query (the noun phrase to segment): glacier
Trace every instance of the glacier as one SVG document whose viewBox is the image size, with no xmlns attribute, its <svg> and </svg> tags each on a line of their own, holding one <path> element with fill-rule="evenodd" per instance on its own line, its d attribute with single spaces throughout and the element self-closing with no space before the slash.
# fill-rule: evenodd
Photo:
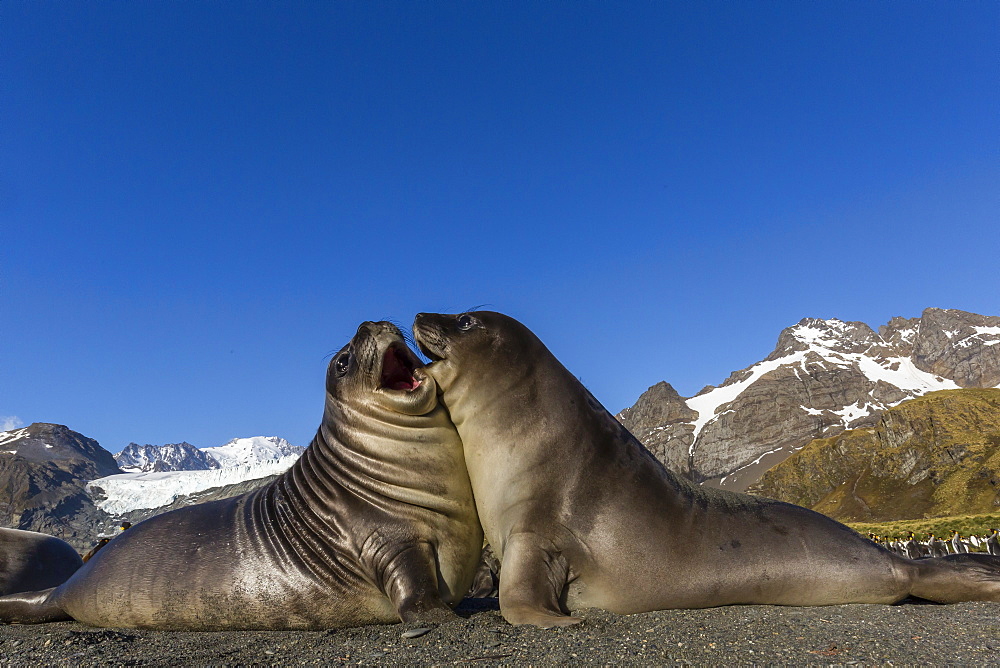
<svg viewBox="0 0 1000 668">
<path fill-rule="evenodd" d="M 280 437 L 236 438 L 222 446 L 200 449 L 221 464 L 221 468 L 205 470 L 152 472 L 135 472 L 112 475 L 89 481 L 87 488 L 98 508 L 112 515 L 121 515 L 133 510 L 159 508 L 170 504 L 179 497 L 214 488 L 266 477 L 284 472 L 295 463 L 304 449 L 290 444 Z"/>
</svg>

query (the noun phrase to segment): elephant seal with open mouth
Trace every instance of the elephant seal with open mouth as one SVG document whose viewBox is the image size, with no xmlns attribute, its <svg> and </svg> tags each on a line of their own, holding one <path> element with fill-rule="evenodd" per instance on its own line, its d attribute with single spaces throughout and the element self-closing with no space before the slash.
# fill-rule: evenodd
<svg viewBox="0 0 1000 668">
<path fill-rule="evenodd" d="M 664 468 L 622 425 L 617 422 L 526 326 L 507 316 L 492 312 L 417 315 L 413 330 L 420 349 L 435 362 L 426 369 L 435 379 L 464 444 L 468 469 L 485 535 L 502 563 L 499 592 L 502 615 L 510 622 L 548 627 L 574 623 L 567 610 L 595 606 L 617 613 L 741 604 L 825 605 L 851 603 L 893 603 L 911 595 L 939 602 L 974 600 L 1000 601 L 1000 559 L 981 555 L 914 561 L 898 557 L 830 518 L 792 504 L 695 486 Z"/>
<path fill-rule="evenodd" d="M 365 322 L 329 365 L 324 416 L 316 437 L 297 462 L 270 485 L 242 496 L 188 507 L 148 519 L 116 538 L 63 584 L 51 590 L 0 597 L 0 621 L 28 623 L 72 619 L 95 626 L 196 630 L 251 629 L 317 629 L 399 621 L 434 621 L 454 615 L 449 606 L 458 602 L 469 588 L 479 562 L 482 540 L 460 440 L 438 399 L 436 386 L 392 324 Z"/>
</svg>

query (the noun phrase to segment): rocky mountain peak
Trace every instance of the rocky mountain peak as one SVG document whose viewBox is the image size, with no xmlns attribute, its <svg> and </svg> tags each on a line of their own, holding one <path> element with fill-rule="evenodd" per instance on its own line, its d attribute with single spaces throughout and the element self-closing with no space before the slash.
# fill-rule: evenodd
<svg viewBox="0 0 1000 668">
<path fill-rule="evenodd" d="M 122 469 L 128 472 L 152 472 L 206 470 L 220 468 L 219 463 L 199 449 L 187 442 L 160 446 L 131 443 L 114 457 Z"/>
<path fill-rule="evenodd" d="M 35 463 L 54 462 L 64 462 L 77 468 L 92 469 L 99 475 L 109 475 L 121 472 L 111 454 L 101 447 L 98 442 L 74 431 L 63 425 L 48 423 L 34 423 L 26 427 L 6 432 L 0 432 L 0 455 L 9 456 L 13 455 Z"/>
<path fill-rule="evenodd" d="M 929 308 L 923 312 L 912 352 L 913 361 L 919 368 L 943 377 L 952 379 L 961 387 L 992 387 L 1000 385 L 1000 317 L 979 315 L 952 309 Z"/>
<path fill-rule="evenodd" d="M 697 417 L 697 413 L 687 406 L 686 402 L 672 386 L 668 383 L 661 381 L 647 390 L 639 399 L 635 405 L 625 410 L 622 415 L 641 431 L 645 431 L 682 421 L 688 421 Z"/>
<path fill-rule="evenodd" d="M 88 481 L 99 477 L 122 473 L 110 453 L 103 449 L 96 440 L 88 438 L 62 425 L 43 423 L 36 423 L 24 428 L 0 433 L 0 526 L 43 532 L 62 538 L 79 547 L 89 543 L 89 526 L 105 515 L 95 508 L 84 486 Z"/>
<path fill-rule="evenodd" d="M 218 462 L 224 468 L 238 466 L 253 465 L 264 461 L 281 459 L 287 457 L 300 455 L 306 448 L 299 446 L 294 446 L 282 438 L 273 436 L 267 437 L 259 436 L 246 438 L 236 438 L 221 446 L 204 448 L 203 452 Z"/>
<path fill-rule="evenodd" d="M 876 331 L 862 322 L 807 317 L 780 333 L 776 347 L 764 360 L 732 373 L 720 386 L 708 386 L 692 398 L 683 399 L 666 383 L 654 385 L 618 417 L 666 466 L 701 483 L 742 491 L 766 471 L 815 438 L 830 437 L 845 429 L 872 425 L 884 409 L 931 391 L 1000 385 L 1000 318 L 944 309 L 926 309 L 920 318 L 895 317 Z"/>
<path fill-rule="evenodd" d="M 913 344 L 920 326 L 921 318 L 905 318 L 896 316 L 892 318 L 887 324 L 879 327 L 879 336 L 902 356 L 908 356 L 912 355 Z"/>
<path fill-rule="evenodd" d="M 224 468 L 254 466 L 258 464 L 300 455 L 305 448 L 293 445 L 279 437 L 250 437 L 234 439 L 221 446 L 200 449 L 187 442 L 159 446 L 131 443 L 114 457 L 121 467 L 128 472 L 200 471 Z"/>
<path fill-rule="evenodd" d="M 880 353 L 884 353 L 885 341 L 864 322 L 845 322 L 835 318 L 827 320 L 815 318 L 804 318 L 795 325 L 785 329 L 780 333 L 775 350 L 765 359 L 770 360 L 782 358 L 793 353 L 813 349 L 823 349 L 835 352 L 854 353 L 864 353 L 878 348 Z"/>
</svg>

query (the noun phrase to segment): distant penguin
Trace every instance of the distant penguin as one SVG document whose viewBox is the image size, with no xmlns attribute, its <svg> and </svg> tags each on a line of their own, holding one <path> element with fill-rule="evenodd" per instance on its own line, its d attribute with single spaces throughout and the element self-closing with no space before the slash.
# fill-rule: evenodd
<svg viewBox="0 0 1000 668">
<path fill-rule="evenodd" d="M 82 561 L 85 563 L 95 556 L 98 551 L 105 546 L 109 542 L 110 538 L 100 538 L 97 544 L 88 552 L 84 555 Z"/>
<path fill-rule="evenodd" d="M 948 552 L 945 542 L 936 537 L 934 533 L 929 533 L 928 537 L 929 556 L 934 557 L 942 557 L 947 556 Z"/>
<path fill-rule="evenodd" d="M 953 530 L 953 535 L 950 542 L 952 547 L 953 554 L 969 553 L 968 547 L 961 537 L 961 535 L 957 530 Z"/>
<path fill-rule="evenodd" d="M 986 545 L 987 552 L 992 555 L 1000 555 L 1000 530 L 994 528 L 991 530 L 992 534 L 987 538 Z"/>
<path fill-rule="evenodd" d="M 896 536 L 891 543 L 892 547 L 892 551 L 897 555 L 905 557 L 906 553 L 904 548 L 904 544 L 900 536 Z"/>
<path fill-rule="evenodd" d="M 921 555 L 917 541 L 915 539 L 912 531 L 908 531 L 906 540 L 902 544 L 904 556 L 910 559 L 918 559 Z"/>
<path fill-rule="evenodd" d="M 101 537 L 96 545 L 87 553 L 83 557 L 83 562 L 85 563 L 91 559 L 100 550 L 109 543 L 114 536 L 109 537 Z M 124 531 L 132 526 L 131 522 L 125 521 L 120 524 L 119 530 L 120 532 Z"/>
</svg>

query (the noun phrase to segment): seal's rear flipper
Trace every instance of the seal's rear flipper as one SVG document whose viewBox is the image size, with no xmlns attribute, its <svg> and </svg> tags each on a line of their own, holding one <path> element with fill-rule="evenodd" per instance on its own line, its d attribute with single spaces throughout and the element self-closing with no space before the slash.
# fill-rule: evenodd
<svg viewBox="0 0 1000 668">
<path fill-rule="evenodd" d="M 19 623 L 30 624 L 72 620 L 71 616 L 64 612 L 55 601 L 54 594 L 56 587 L 40 591 L 15 593 L 0 597 L 0 623 Z"/>
<path fill-rule="evenodd" d="M 949 555 L 945 557 L 926 559 L 913 562 L 918 570 L 913 582 L 910 595 L 940 603 L 953 603 L 963 601 L 993 601 L 1000 602 L 1000 556 L 975 553 Z"/>
</svg>

